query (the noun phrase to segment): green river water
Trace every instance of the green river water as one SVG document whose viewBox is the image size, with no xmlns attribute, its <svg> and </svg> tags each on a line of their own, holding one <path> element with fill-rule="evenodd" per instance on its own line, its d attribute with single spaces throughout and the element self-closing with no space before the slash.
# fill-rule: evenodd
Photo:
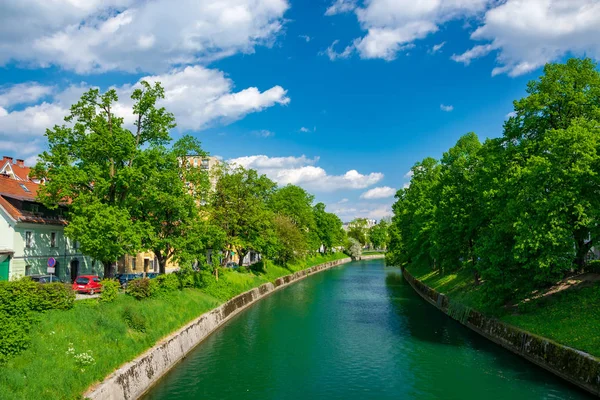
<svg viewBox="0 0 600 400">
<path fill-rule="evenodd" d="M 234 318 L 208 338 L 166 376 L 145 396 L 144 400 L 209 399 L 345 399 L 582 399 L 589 398 L 585 393 L 563 382 L 558 378 L 479 336 L 452 320 L 424 301 L 400 278 L 400 270 L 384 267 L 382 259 L 352 263 L 317 274 L 274 293 Z"/>
</svg>

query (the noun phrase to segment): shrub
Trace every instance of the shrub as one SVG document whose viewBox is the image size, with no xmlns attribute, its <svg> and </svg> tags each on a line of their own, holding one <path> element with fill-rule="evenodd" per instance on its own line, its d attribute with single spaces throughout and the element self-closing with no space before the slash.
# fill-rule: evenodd
<svg viewBox="0 0 600 400">
<path fill-rule="evenodd" d="M 100 301 L 108 303 L 114 301 L 117 297 L 119 292 L 120 284 L 118 280 L 114 279 L 103 279 L 101 283 L 102 283 L 102 290 L 100 296 Z"/>
<path fill-rule="evenodd" d="M 151 297 L 155 293 L 157 286 L 156 282 L 148 278 L 139 278 L 128 282 L 126 293 L 139 300 Z"/>
<path fill-rule="evenodd" d="M 586 266 L 586 271 L 589 272 L 600 273 L 600 260 L 593 260 L 589 262 L 588 262 Z"/>
<path fill-rule="evenodd" d="M 67 310 L 73 307 L 75 296 L 70 287 L 61 283 L 41 284 L 31 281 L 28 277 L 16 281 L 0 282 L 0 364 L 28 347 L 30 341 L 29 332 L 36 319 L 35 311 L 43 311 L 53 309 Z"/>
<path fill-rule="evenodd" d="M 362 249 L 360 244 L 356 239 L 352 238 L 348 238 L 348 242 L 345 249 L 346 254 L 347 254 L 355 260 L 359 258 L 360 257 L 362 253 Z"/>
<path fill-rule="evenodd" d="M 128 306 L 124 308 L 122 315 L 123 319 L 128 327 L 138 332 L 145 333 L 147 328 L 147 322 L 146 317 L 138 312 L 131 306 Z"/>
<path fill-rule="evenodd" d="M 71 309 L 73 307 L 75 299 L 75 294 L 70 285 L 61 283 L 55 283 L 41 284 L 33 283 L 37 286 L 35 292 L 35 297 L 32 302 L 32 310 L 37 311 L 42 311 L 54 309 L 65 310 Z"/>
<path fill-rule="evenodd" d="M 178 275 L 172 274 L 163 274 L 155 278 L 157 285 L 157 291 L 164 294 L 171 293 L 180 289 L 181 288 L 180 281 L 177 276 Z"/>
</svg>

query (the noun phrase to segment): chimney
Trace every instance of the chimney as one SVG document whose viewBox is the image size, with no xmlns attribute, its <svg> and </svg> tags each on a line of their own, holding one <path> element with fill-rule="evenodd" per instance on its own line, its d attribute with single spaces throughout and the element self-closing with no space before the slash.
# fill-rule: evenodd
<svg viewBox="0 0 600 400">
<path fill-rule="evenodd" d="M 3 157 L 2 162 L 5 163 L 3 162 L 9 161 L 9 162 L 12 166 L 13 162 L 13 158 L 12 157 L 4 156 Z"/>
<path fill-rule="evenodd" d="M 24 160 L 22 159 L 18 159 L 16 160 L 17 162 L 17 166 L 18 166 L 22 168 L 24 168 L 25 167 L 24 162 Z"/>
</svg>

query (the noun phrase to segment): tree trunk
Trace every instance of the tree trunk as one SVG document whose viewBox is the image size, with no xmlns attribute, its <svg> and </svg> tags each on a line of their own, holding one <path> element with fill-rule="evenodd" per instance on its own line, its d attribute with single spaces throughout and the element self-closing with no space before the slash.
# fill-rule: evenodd
<svg viewBox="0 0 600 400">
<path fill-rule="evenodd" d="M 165 274 L 166 272 L 166 258 L 161 256 L 156 255 L 157 259 L 159 263 L 159 273 L 161 274 Z"/>
<path fill-rule="evenodd" d="M 102 261 L 103 266 L 104 270 L 104 276 L 103 274 L 104 279 L 112 278 L 112 270 L 113 262 L 111 261 Z"/>
</svg>

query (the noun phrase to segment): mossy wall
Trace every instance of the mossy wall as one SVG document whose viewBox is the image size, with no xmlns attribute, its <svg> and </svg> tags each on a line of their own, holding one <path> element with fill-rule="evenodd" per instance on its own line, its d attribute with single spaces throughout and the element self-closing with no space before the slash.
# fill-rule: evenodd
<svg viewBox="0 0 600 400">
<path fill-rule="evenodd" d="M 430 288 L 415 278 L 403 268 L 403 276 L 418 294 L 430 303 L 451 317 L 487 338 L 568 381 L 600 397 L 600 360 L 588 354 L 533 334 L 492 318 L 487 317 L 478 311 L 457 303 L 453 303 L 448 297 Z"/>
</svg>

